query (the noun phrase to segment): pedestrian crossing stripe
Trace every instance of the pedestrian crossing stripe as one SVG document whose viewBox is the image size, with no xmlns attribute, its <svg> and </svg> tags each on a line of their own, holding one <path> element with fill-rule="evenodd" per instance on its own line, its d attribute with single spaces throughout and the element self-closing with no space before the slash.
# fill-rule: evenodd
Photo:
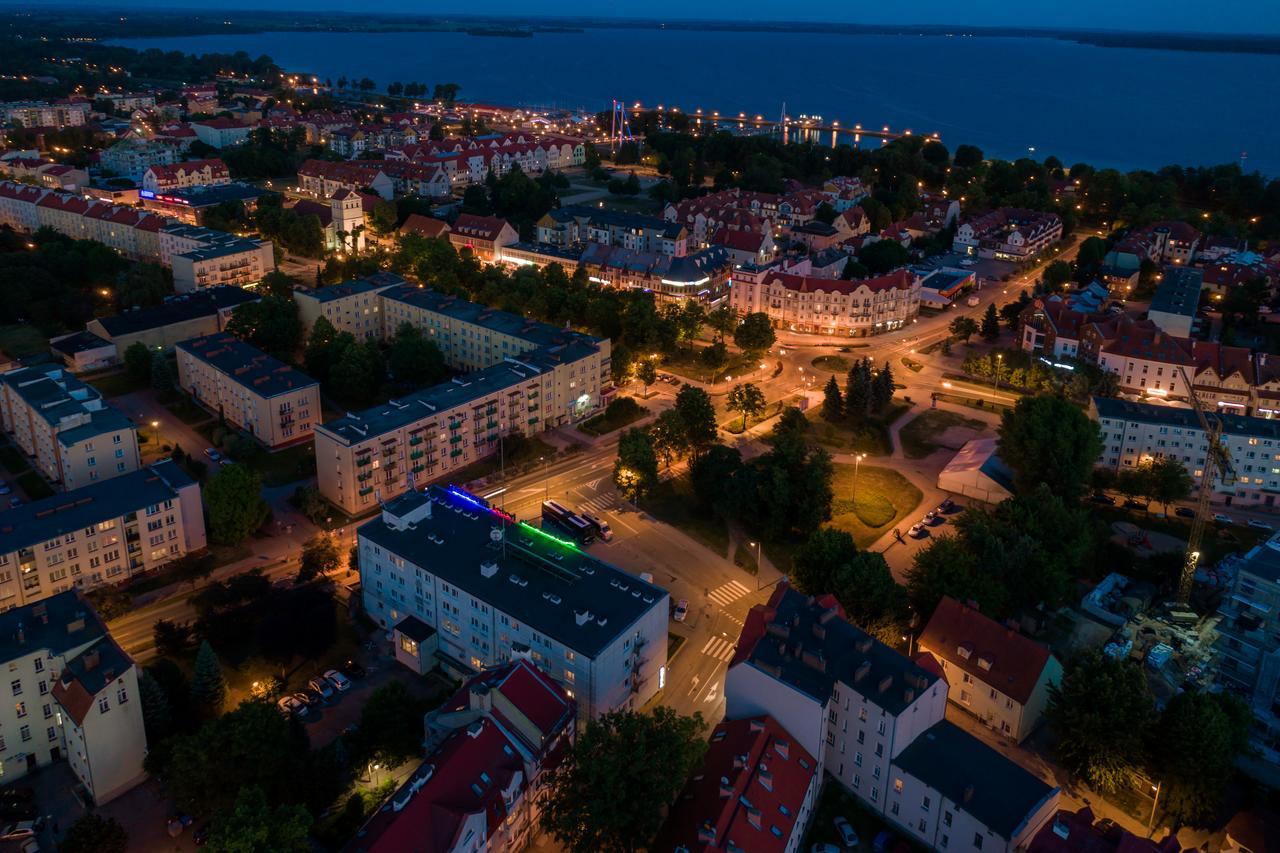
<svg viewBox="0 0 1280 853">
<path fill-rule="evenodd" d="M 593 498 L 582 503 L 582 506 L 591 511 L 596 512 L 602 512 L 611 509 L 614 505 L 614 499 L 611 495 Z"/>
<path fill-rule="evenodd" d="M 730 581 L 711 591 L 708 596 L 710 600 L 721 607 L 725 607 L 743 597 L 751 592 L 750 588 L 737 581 Z"/>
<path fill-rule="evenodd" d="M 728 662 L 732 659 L 736 645 L 734 642 L 721 638 L 710 638 L 702 649 L 702 654 L 709 656 L 724 662 Z"/>
</svg>

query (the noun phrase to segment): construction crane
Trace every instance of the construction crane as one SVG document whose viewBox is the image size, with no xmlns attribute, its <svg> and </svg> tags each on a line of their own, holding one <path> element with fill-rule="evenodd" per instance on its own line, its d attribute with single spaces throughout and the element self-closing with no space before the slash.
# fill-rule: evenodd
<svg viewBox="0 0 1280 853">
<path fill-rule="evenodd" d="M 1179 609 L 1185 609 L 1188 605 L 1200 556 L 1200 549 L 1204 530 L 1210 518 L 1210 501 L 1213 491 L 1213 482 L 1216 471 L 1221 468 L 1222 475 L 1234 483 L 1236 474 L 1228 452 L 1221 442 L 1223 423 L 1221 417 L 1207 415 L 1194 391 L 1194 387 L 1183 368 L 1179 367 L 1179 372 L 1206 439 L 1206 453 L 1198 489 L 1197 506 L 1187 543 L 1186 553 L 1177 591 L 1176 604 Z"/>
</svg>

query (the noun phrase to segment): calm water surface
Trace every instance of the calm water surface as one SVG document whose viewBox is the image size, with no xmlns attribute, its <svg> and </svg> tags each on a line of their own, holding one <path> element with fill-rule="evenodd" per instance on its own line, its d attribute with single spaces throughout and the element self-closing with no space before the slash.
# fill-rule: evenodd
<svg viewBox="0 0 1280 853">
<path fill-rule="evenodd" d="M 289 70 L 306 70 L 324 77 L 371 77 L 383 91 L 389 81 L 457 82 L 465 99 L 503 103 L 607 109 L 611 98 L 733 114 L 743 111 L 777 118 L 785 101 L 789 115 L 820 114 L 828 120 L 938 134 L 952 147 L 966 141 L 995 156 L 1014 157 L 1027 153 L 1126 169 L 1236 162 L 1247 151 L 1246 168 L 1280 175 L 1280 57 L 1102 48 L 1043 38 L 977 38 L 708 32 L 603 29 L 520 38 L 473 37 L 458 33 L 283 33 L 124 40 L 117 43 L 141 49 L 156 47 L 196 53 L 244 50 L 255 56 L 265 52 Z"/>
</svg>

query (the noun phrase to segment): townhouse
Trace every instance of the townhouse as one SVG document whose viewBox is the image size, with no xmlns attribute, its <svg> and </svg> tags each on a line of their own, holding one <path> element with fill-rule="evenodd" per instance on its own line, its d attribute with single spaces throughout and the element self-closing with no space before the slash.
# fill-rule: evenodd
<svg viewBox="0 0 1280 853">
<path fill-rule="evenodd" d="M 538 242 L 564 247 L 580 243 L 593 243 L 624 248 L 633 251 L 661 254 L 680 257 L 687 253 L 688 233 L 682 225 L 659 218 L 625 212 L 578 206 L 569 206 L 548 211 L 536 225 Z"/>
<path fill-rule="evenodd" d="M 180 342 L 176 346 L 179 386 L 197 402 L 272 450 L 309 440 L 321 416 L 319 383 L 297 370 L 243 342 L 229 333 L 223 332 Z"/>
<path fill-rule="evenodd" d="M 367 187 L 383 199 L 391 199 L 396 191 L 392 181 L 385 171 L 385 164 L 377 161 L 340 163 L 309 159 L 298 168 L 299 189 L 319 199 L 328 199 L 340 190 L 362 191 Z"/>
<path fill-rule="evenodd" d="M 905 268 L 886 275 L 859 280 L 834 280 L 780 271 L 775 267 L 746 265 L 736 269 L 729 302 L 739 314 L 764 312 L 776 327 L 798 332 L 848 337 L 878 334 L 901 328 L 918 317 L 920 306 L 920 276 Z"/>
<path fill-rule="evenodd" d="M 424 492 L 408 492 L 385 504 L 380 515 L 357 529 L 363 606 L 370 618 L 389 631 L 409 616 L 435 629 L 438 638 L 437 659 L 449 670 L 468 676 L 523 658 L 533 663 L 577 703 L 578 717 L 584 721 L 612 711 L 640 708 L 659 691 L 665 679 L 669 593 L 506 514 L 457 489 L 432 486 Z"/>
<path fill-rule="evenodd" d="M 1203 286 L 1218 298 L 1231 289 L 1242 286 L 1256 280 L 1263 280 L 1269 287 L 1273 287 L 1280 278 L 1280 268 L 1273 259 L 1269 260 L 1258 253 L 1245 251 L 1231 254 L 1203 266 Z"/>
<path fill-rule="evenodd" d="M 40 157 L 0 157 L 0 175 L 15 181 L 56 190 L 72 191 L 89 186 L 89 176 L 87 171 Z"/>
<path fill-rule="evenodd" d="M 504 219 L 463 213 L 457 218 L 450 228 L 447 237 L 454 249 L 460 253 L 465 249 L 469 251 L 482 263 L 496 263 L 500 249 L 518 241 L 519 236 L 515 229 Z"/>
<path fill-rule="evenodd" d="M 576 705 L 563 688 L 526 659 L 519 659 L 469 678 L 454 696 L 425 718 L 427 761 L 392 795 L 393 808 L 378 810 L 347 848 L 354 853 L 397 853 L 409 849 L 424 853 L 450 853 L 461 850 L 483 850 L 489 853 L 519 853 L 537 836 L 546 783 L 576 735 Z"/>
<path fill-rule="evenodd" d="M 612 395 L 610 341 L 561 329 L 407 284 L 379 292 L 384 339 L 407 321 L 439 346 L 449 367 L 468 374 L 316 427 L 318 481 L 321 495 L 354 516 L 368 513 L 382 501 L 497 453 L 499 437 L 514 433 L 528 436 L 583 419 L 603 407 Z"/>
<path fill-rule="evenodd" d="M 664 219 L 685 226 L 696 246 L 706 246 L 711 235 L 722 229 L 773 233 L 776 226 L 782 225 L 778 209 L 779 197 L 771 194 L 755 193 L 734 188 L 668 205 L 664 210 Z"/>
<path fill-rule="evenodd" d="M 173 223 L 160 228 L 159 237 L 161 262 L 173 270 L 175 292 L 185 293 L 204 288 L 222 285 L 251 287 L 276 268 L 271 241 L 243 237 L 199 226 Z"/>
<path fill-rule="evenodd" d="M 953 851 L 1014 851 L 1026 844 L 1056 812 L 1061 792 L 946 720 L 947 684 L 938 675 L 882 644 L 847 621 L 833 596 L 806 597 L 782 582 L 766 604 L 756 605 L 748 614 L 725 680 L 726 719 L 734 720 L 771 715 L 833 779 L 869 808 L 897 826 L 912 841 L 929 848 Z"/>
<path fill-rule="evenodd" d="M 1186 399 L 1190 391 L 1183 379 L 1184 374 L 1193 373 L 1195 363 L 1189 339 L 1170 336 L 1149 320 L 1140 320 L 1126 314 L 1118 314 L 1083 325 L 1078 353 L 1081 358 L 1118 375 L 1122 393 L 1165 398 Z"/>
<path fill-rule="evenodd" d="M 305 335 L 309 335 L 316 321 L 323 316 L 339 333 L 348 332 L 359 341 L 383 338 L 384 332 L 379 294 L 391 287 L 409 284 L 401 277 L 391 272 L 380 272 L 369 276 L 311 290 L 294 290 L 294 300 L 298 307 Z"/>
<path fill-rule="evenodd" d="M 777 721 L 767 716 L 721 721 L 712 732 L 704 758 L 670 809 L 663 828 L 650 850 L 668 853 L 679 851 L 740 851 L 744 853 L 798 853 L 811 820 L 822 782 L 822 772 L 817 760 L 794 740 Z"/>
<path fill-rule="evenodd" d="M 1062 238 L 1063 223 L 1057 214 L 1018 208 L 1002 208 L 986 214 L 962 219 L 953 240 L 953 250 L 971 256 L 1021 262 L 1032 258 Z"/>
<path fill-rule="evenodd" d="M 237 287 L 222 285 L 166 297 L 160 305 L 132 308 L 116 315 L 94 318 L 86 324 L 87 331 L 115 345 L 117 360 L 123 360 L 125 351 L 134 343 L 141 343 L 151 350 L 171 351 L 179 341 L 221 332 L 237 306 L 257 300 L 261 297 L 252 291 Z"/>
<path fill-rule="evenodd" d="M 1204 237 L 1197 229 L 1183 221 L 1159 221 L 1131 231 L 1111 249 L 1104 259 L 1106 264 L 1122 269 L 1138 270 L 1144 260 L 1161 265 L 1189 265 L 1194 259 Z"/>
<path fill-rule="evenodd" d="M 727 229 L 720 229 L 713 234 L 709 241 L 712 246 L 719 246 L 727 251 L 731 262 L 736 266 L 751 264 L 764 265 L 773 258 L 776 248 L 772 235 L 768 232 L 734 231 Z"/>
<path fill-rule="evenodd" d="M 31 604 L 73 588 L 87 591 L 108 584 L 119 584 L 207 546 L 199 486 L 173 460 L 164 460 L 108 481 L 99 481 L 69 494 L 60 494 L 9 509 L 0 518 L 0 612 Z"/>
<path fill-rule="evenodd" d="M 6 432 L 45 478 L 71 491 L 93 483 L 119 477 L 138 470 L 141 465 L 136 427 L 130 419 L 104 401 L 99 391 L 75 378 L 60 365 L 50 364 L 16 369 L 0 375 L 0 422 Z"/>
<path fill-rule="evenodd" d="M 8 782 L 65 759 L 95 805 L 104 805 L 146 779 L 143 764 L 147 751 L 136 665 L 111 637 L 106 625 L 79 590 L 69 590 L 29 605 L 13 608 L 0 614 L 0 662 L 7 663 L 12 700 L 0 706 L 0 776 Z"/>
<path fill-rule="evenodd" d="M 918 640 L 919 651 L 933 655 L 939 664 L 948 687 L 948 699 L 996 731 L 1019 742 L 1024 741 L 1038 724 L 1047 705 L 1051 688 L 1061 681 L 1062 666 L 1046 647 L 1010 627 L 984 616 L 974 607 L 944 595 Z"/>
<path fill-rule="evenodd" d="M 613 288 L 651 291 L 661 301 L 683 301 L 691 299 L 710 305 L 717 303 L 729 292 L 733 263 L 728 251 L 721 246 L 713 246 L 685 255 L 645 252 L 591 242 L 581 254 L 579 262 L 592 282 Z"/>
<path fill-rule="evenodd" d="M 1105 319 L 1105 315 L 1078 310 L 1061 297 L 1056 295 L 1048 297 L 1037 297 L 1019 314 L 1018 342 L 1021 350 L 1058 360 L 1078 357 L 1082 325 Z"/>
<path fill-rule="evenodd" d="M 1098 423 L 1104 446 L 1098 465 L 1117 471 L 1133 467 L 1154 458 L 1173 458 L 1182 462 L 1190 474 L 1198 480 L 1202 476 L 1208 445 L 1207 438 L 1194 411 L 1190 409 L 1096 397 L 1091 402 L 1091 414 Z M 1226 479 L 1220 467 L 1212 488 L 1227 505 L 1273 507 L 1280 489 L 1280 424 L 1274 420 L 1231 414 L 1221 410 L 1216 416 L 1222 424 L 1221 442 L 1231 459 L 1236 472 L 1236 480 Z"/>
<path fill-rule="evenodd" d="M 822 187 L 822 191 L 826 197 L 827 202 L 833 206 L 840 214 L 852 209 L 864 198 L 870 195 L 869 189 L 859 178 L 846 176 L 836 176 L 825 181 Z"/>
<path fill-rule="evenodd" d="M 225 185 L 231 182 L 230 172 L 223 161 L 217 158 L 188 161 L 162 165 L 151 165 L 144 173 L 141 181 L 143 189 L 153 194 L 167 194 L 177 190 L 199 187 Z"/>
</svg>

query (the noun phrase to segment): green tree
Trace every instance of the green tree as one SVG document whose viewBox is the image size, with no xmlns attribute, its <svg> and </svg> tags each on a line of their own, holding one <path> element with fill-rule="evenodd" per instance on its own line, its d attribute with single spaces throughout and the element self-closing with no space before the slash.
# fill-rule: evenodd
<svg viewBox="0 0 1280 853">
<path fill-rule="evenodd" d="M 151 384 L 156 391 L 171 391 L 175 386 L 173 370 L 166 355 L 161 351 L 157 350 L 152 357 L 150 370 Z"/>
<path fill-rule="evenodd" d="M 416 387 L 422 387 L 440 382 L 447 374 L 444 356 L 435 342 L 424 337 L 419 329 L 406 322 L 400 325 L 390 343 L 387 361 L 391 374 L 397 381 Z"/>
<path fill-rule="evenodd" d="M 743 468 L 741 453 L 737 449 L 714 443 L 702 455 L 691 460 L 689 467 L 691 484 L 695 494 L 704 506 L 719 517 L 726 519 L 734 517 L 742 503 L 734 485 Z"/>
<path fill-rule="evenodd" d="M 952 320 L 948 327 L 950 334 L 966 343 L 972 335 L 978 332 L 978 323 L 971 318 L 966 316 L 959 316 Z"/>
<path fill-rule="evenodd" d="M 819 204 L 814 213 L 814 219 L 819 222 L 828 225 L 832 224 L 840 213 L 829 203 L 824 201 Z"/>
<path fill-rule="evenodd" d="M 844 415 L 853 426 L 862 427 L 870 413 L 874 394 L 872 386 L 873 382 L 869 359 L 860 359 L 853 365 L 848 374 L 844 399 Z"/>
<path fill-rule="evenodd" d="M 1050 293 L 1058 292 L 1071 280 L 1073 272 L 1071 263 L 1061 260 L 1055 260 L 1045 268 L 1042 278 L 1045 290 Z"/>
<path fill-rule="evenodd" d="M 164 689 L 151 673 L 144 671 L 139 679 L 139 689 L 144 725 L 148 742 L 156 745 L 172 732 L 173 722 L 172 709 Z"/>
<path fill-rule="evenodd" d="M 1110 793 L 1123 787 L 1143 762 L 1145 739 L 1155 719 L 1154 702 L 1142 670 L 1128 660 L 1119 660 L 1092 649 L 1071 661 L 1065 669 L 1060 683 L 1050 687 L 1045 717 L 1056 737 L 1055 754 L 1067 769 L 1099 792 Z"/>
<path fill-rule="evenodd" d="M 633 503 L 638 501 L 649 493 L 658 483 L 658 461 L 652 439 L 646 431 L 638 428 L 626 430 L 620 437 L 617 457 L 614 468 L 614 482 L 624 499 Z"/>
<path fill-rule="evenodd" d="M 152 354 L 141 341 L 132 343 L 124 352 L 124 364 L 126 372 L 130 379 L 137 383 L 149 383 L 151 378 Z"/>
<path fill-rule="evenodd" d="M 892 239 L 882 239 L 866 245 L 858 252 L 857 259 L 872 275 L 883 275 L 906 265 L 910 259 L 910 252 L 898 242 Z"/>
<path fill-rule="evenodd" d="M 1163 456 L 1145 463 L 1142 467 L 1147 468 L 1150 483 L 1147 495 L 1152 500 L 1161 504 L 1166 515 L 1168 512 L 1168 505 L 1189 497 L 1195 485 L 1194 481 L 1184 465 L 1174 456 Z"/>
<path fill-rule="evenodd" d="M 290 360 L 301 336 L 302 326 L 298 314 L 297 304 L 291 299 L 274 296 L 267 296 L 260 300 L 239 305 L 234 310 L 226 328 L 228 332 L 263 351 L 283 360 Z"/>
<path fill-rule="evenodd" d="M 216 716 L 220 711 L 226 696 L 226 685 L 217 656 L 209 642 L 206 640 L 201 643 L 197 653 L 191 687 L 191 697 L 193 705 L 206 716 Z"/>
<path fill-rule="evenodd" d="M 248 538 L 266 522 L 270 514 L 270 508 L 261 496 L 262 486 L 261 479 L 256 471 L 243 464 L 234 463 L 221 466 L 205 485 L 204 494 L 208 515 L 210 541 L 220 545 L 236 545 Z"/>
<path fill-rule="evenodd" d="M 691 348 L 694 341 L 700 333 L 707 317 L 706 312 L 701 303 L 694 299 L 690 299 L 685 301 L 676 319 L 680 340 L 689 343 Z"/>
<path fill-rule="evenodd" d="M 170 271 L 156 263 L 142 262 L 131 265 L 118 279 L 115 292 L 121 309 L 159 305 L 173 290 L 172 275 Z"/>
<path fill-rule="evenodd" d="M 1000 324 L 997 309 L 994 303 L 989 303 L 985 312 L 981 324 L 980 331 L 983 338 L 989 341 L 994 341 L 999 337 L 1000 331 Z"/>
<path fill-rule="evenodd" d="M 699 713 L 686 718 L 665 707 L 656 707 L 652 713 L 612 712 L 589 722 L 551 777 L 541 825 L 570 853 L 630 853 L 647 847 L 661 827 L 667 806 L 672 803 L 707 747 L 701 733 L 705 725 Z"/>
<path fill-rule="evenodd" d="M 115 819 L 90 812 L 82 816 L 69 826 L 57 849 L 65 853 L 124 853 L 128 848 L 128 834 L 122 825 Z"/>
<path fill-rule="evenodd" d="M 336 329 L 326 317 L 321 316 L 316 319 L 308 336 L 303 359 L 304 366 L 308 374 L 322 382 L 327 382 L 333 366 L 348 341 L 342 340 L 342 346 L 338 346 L 340 336 Z"/>
<path fill-rule="evenodd" d="M 766 405 L 765 395 L 758 387 L 751 383 L 746 383 L 733 386 L 727 397 L 727 407 L 729 411 L 741 412 L 743 419 L 743 431 L 745 431 L 750 418 L 759 416 L 764 410 Z"/>
<path fill-rule="evenodd" d="M 332 392 L 341 399 L 358 407 L 371 404 L 376 398 L 384 377 L 384 369 L 381 355 L 375 342 L 369 341 L 362 344 L 350 344 L 343 349 L 331 372 Z"/>
<path fill-rule="evenodd" d="M 1176 826 L 1183 824 L 1203 825 L 1219 811 L 1237 758 L 1247 747 L 1252 713 L 1244 701 L 1232 695 L 1185 692 L 1171 698 L 1151 732 L 1149 751 L 1151 769 L 1162 783 L 1162 803 L 1166 813 Z"/>
<path fill-rule="evenodd" d="M 836 377 L 832 375 L 824 387 L 824 397 L 821 410 L 823 418 L 832 423 L 841 421 L 844 416 L 844 400 Z"/>
<path fill-rule="evenodd" d="M 895 387 L 893 372 L 887 360 L 881 370 L 877 371 L 871 383 L 871 408 L 878 413 L 883 412 L 892 403 Z"/>
<path fill-rule="evenodd" d="M 258 291 L 263 294 L 282 299 L 292 300 L 296 281 L 289 275 L 279 270 L 274 270 L 263 277 L 258 286 Z"/>
<path fill-rule="evenodd" d="M 718 430 L 714 405 L 706 391 L 691 385 L 683 385 L 677 393 L 674 407 L 680 414 L 685 427 L 690 447 L 695 456 L 699 455 L 716 441 Z"/>
<path fill-rule="evenodd" d="M 723 341 L 725 337 L 734 331 L 738 324 L 736 311 L 729 304 L 722 304 L 708 313 L 706 322 L 715 332 L 719 340 Z"/>
<path fill-rule="evenodd" d="M 1097 425 L 1082 410 L 1063 398 L 1052 396 L 1027 396 L 1019 399 L 1015 407 L 1003 413 L 999 433 L 999 456 L 1013 471 L 1016 486 L 1020 492 L 1029 493 L 1042 483 L 1047 484 L 1054 494 L 1069 502 L 1079 498 L 1102 451 L 1102 443 Z"/>
<path fill-rule="evenodd" d="M 652 359 L 645 358 L 637 362 L 635 369 L 636 378 L 643 385 L 646 397 L 648 397 L 649 387 L 657 381 L 657 370 Z"/>
<path fill-rule="evenodd" d="M 762 312 L 746 314 L 734 332 L 734 343 L 747 354 L 750 359 L 755 361 L 775 343 L 776 336 L 768 315 Z"/>
<path fill-rule="evenodd" d="M 302 853 L 311 849 L 309 833 L 313 818 L 303 806 L 286 804 L 272 810 L 262 789 L 256 786 L 246 786 L 237 791 L 233 809 L 226 816 L 215 821 L 208 843 L 208 849 L 213 853 Z"/>
<path fill-rule="evenodd" d="M 690 447 L 686 426 L 679 411 L 674 409 L 663 410 L 649 430 L 655 452 L 665 467 L 669 467 L 673 461 L 688 452 Z"/>
<path fill-rule="evenodd" d="M 932 613 L 943 596 L 949 596 L 962 600 L 974 600 L 980 603 L 984 612 L 1007 609 L 1007 595 L 998 579 L 984 570 L 970 546 L 959 535 L 941 535 L 931 539 L 927 545 L 915 554 L 911 567 L 906 574 L 906 588 L 913 606 L 919 613 Z"/>
<path fill-rule="evenodd" d="M 300 557 L 300 567 L 296 579 L 296 583 L 305 583 L 317 577 L 337 570 L 340 566 L 340 553 L 337 544 L 329 535 L 321 533 L 314 536 L 303 545 Z"/>
<path fill-rule="evenodd" d="M 375 760 L 395 766 L 422 755 L 423 715 L 428 709 L 427 703 L 411 694 L 403 681 L 396 680 L 379 687 L 370 694 L 361 712 L 360 725 L 356 741 L 357 753 L 362 760 Z"/>
</svg>

